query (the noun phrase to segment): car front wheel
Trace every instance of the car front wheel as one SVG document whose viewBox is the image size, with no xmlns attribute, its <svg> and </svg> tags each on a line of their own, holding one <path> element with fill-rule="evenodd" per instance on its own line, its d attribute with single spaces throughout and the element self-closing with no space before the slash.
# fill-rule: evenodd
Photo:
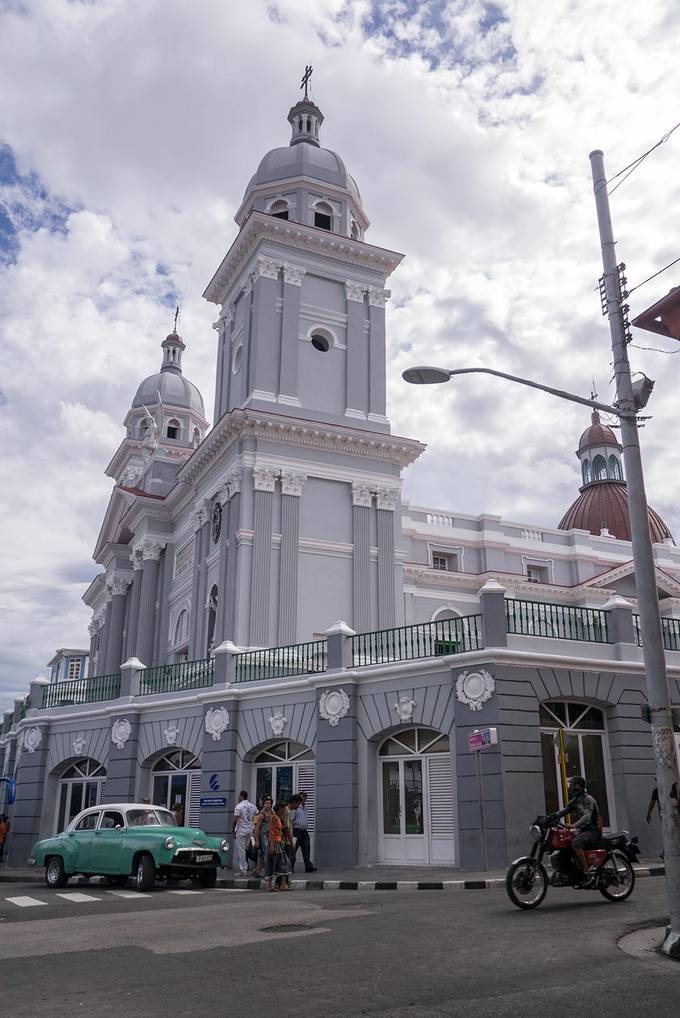
<svg viewBox="0 0 680 1018">
<path fill-rule="evenodd" d="M 135 887 L 138 892 L 146 892 L 152 889 L 155 881 L 155 866 L 152 858 L 148 855 L 143 855 L 138 858 L 135 874 Z"/>
<path fill-rule="evenodd" d="M 199 873 L 199 886 L 202 888 L 211 889 L 216 887 L 217 879 L 217 872 L 216 867 Z"/>
<path fill-rule="evenodd" d="M 61 857 L 57 856 L 49 858 L 46 866 L 45 877 L 47 886 L 51 888 L 60 888 L 65 886 L 68 880 L 63 861 Z"/>
</svg>

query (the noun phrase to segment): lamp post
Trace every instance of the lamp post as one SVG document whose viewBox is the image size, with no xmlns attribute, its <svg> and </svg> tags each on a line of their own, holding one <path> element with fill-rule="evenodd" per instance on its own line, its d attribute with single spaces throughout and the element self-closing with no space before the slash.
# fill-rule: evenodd
<svg viewBox="0 0 680 1018">
<path fill-rule="evenodd" d="M 420 366 L 407 369 L 401 374 L 405 381 L 414 384 L 434 384 L 446 382 L 455 376 L 474 373 L 489 374 L 554 395 L 559 398 L 618 416 L 620 424 L 627 483 L 633 557 L 639 608 L 647 692 L 649 704 L 662 822 L 666 883 L 671 922 L 662 950 L 671 957 L 680 958 L 680 813 L 678 807 L 679 772 L 673 730 L 672 715 L 658 603 L 655 572 L 638 435 L 637 412 L 645 403 L 653 384 L 645 379 L 647 385 L 633 386 L 624 341 L 615 343 L 613 338 L 618 400 L 616 406 L 611 406 L 517 376 L 486 368 L 445 369 L 431 366 Z"/>
</svg>

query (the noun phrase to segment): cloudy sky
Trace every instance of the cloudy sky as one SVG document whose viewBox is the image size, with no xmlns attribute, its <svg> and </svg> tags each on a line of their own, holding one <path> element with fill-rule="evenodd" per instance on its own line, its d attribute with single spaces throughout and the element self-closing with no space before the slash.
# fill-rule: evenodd
<svg viewBox="0 0 680 1018">
<path fill-rule="evenodd" d="M 264 151 L 288 142 L 287 116 L 305 62 L 314 63 L 314 96 L 325 114 L 322 143 L 340 152 L 359 183 L 372 226 L 367 239 L 408 255 L 390 282 L 388 390 L 393 429 L 430 445 L 406 478 L 406 497 L 415 503 L 468 513 L 488 512 L 554 526 L 578 491 L 576 444 L 588 412 L 491 379 L 469 379 L 428 392 L 403 385 L 399 373 L 411 363 L 496 366 L 588 395 L 594 379 L 602 400 L 612 399 L 608 330 L 594 288 L 601 269 L 587 153 L 602 147 L 611 176 L 680 121 L 679 10 L 661 0 L 622 4 L 617 0 L 497 0 L 314 0 L 0 0 L 0 505 L 3 555 L 0 576 L 0 700 L 8 705 L 59 646 L 87 645 L 88 612 L 79 600 L 94 571 L 91 554 L 112 483 L 102 472 L 122 435 L 122 422 L 140 378 L 156 370 L 175 303 L 181 302 L 186 371 L 212 406 L 215 352 L 214 311 L 200 295 L 235 235 L 233 215 Z M 633 285 L 680 254 L 673 227 L 678 214 L 680 130 L 612 196 L 619 250 Z M 650 501 L 680 534 L 680 460 L 676 422 L 679 357 L 635 348 L 632 363 L 658 381 L 643 438 Z M 633 311 L 646 307 L 679 281 L 680 266 L 638 291 Z M 674 343 L 637 332 L 635 343 L 675 351 Z"/>
</svg>

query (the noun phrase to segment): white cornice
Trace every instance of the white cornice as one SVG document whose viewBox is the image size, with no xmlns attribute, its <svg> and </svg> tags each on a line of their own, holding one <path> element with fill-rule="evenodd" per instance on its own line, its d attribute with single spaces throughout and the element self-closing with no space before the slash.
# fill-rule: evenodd
<svg viewBox="0 0 680 1018">
<path fill-rule="evenodd" d="M 414 440 L 342 426 L 337 426 L 285 416 L 274 413 L 240 409 L 236 409 L 223 416 L 188 462 L 182 465 L 177 476 L 179 481 L 194 484 L 228 447 L 240 439 L 251 438 L 273 440 L 287 445 L 343 453 L 392 463 L 403 469 L 412 463 L 426 449 L 423 444 Z"/>
<path fill-rule="evenodd" d="M 258 212 L 252 212 L 202 295 L 207 300 L 216 304 L 222 303 L 226 289 L 235 279 L 260 242 L 268 240 L 290 248 L 330 257 L 338 261 L 375 271 L 387 278 L 403 259 L 402 254 L 361 242 L 320 229 L 280 219 Z"/>
</svg>

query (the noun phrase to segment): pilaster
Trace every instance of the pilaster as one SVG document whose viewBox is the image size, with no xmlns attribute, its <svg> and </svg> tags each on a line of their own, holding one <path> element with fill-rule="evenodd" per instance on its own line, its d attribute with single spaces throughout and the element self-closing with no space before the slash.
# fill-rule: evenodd
<svg viewBox="0 0 680 1018">
<path fill-rule="evenodd" d="M 379 488 L 377 492 L 377 534 L 378 550 L 377 569 L 378 591 L 378 628 L 389 628 L 395 625 L 395 552 L 394 529 L 394 510 L 399 497 L 398 490 L 387 488 Z"/>
<path fill-rule="evenodd" d="M 250 646 L 265 646 L 269 640 L 269 612 L 270 594 L 273 496 L 277 476 L 273 470 L 256 466 L 253 470 L 254 503 L 253 522 L 254 537 L 253 544 L 251 591 Z"/>
<path fill-rule="evenodd" d="M 281 476 L 281 534 L 279 600 L 278 643 L 284 645 L 295 643 L 297 635 L 297 605 L 298 583 L 299 535 L 299 508 L 305 477 L 291 472 L 284 472 Z"/>
<path fill-rule="evenodd" d="M 198 656 L 198 645 L 200 637 L 200 630 L 201 614 L 200 607 L 202 600 L 201 582 L 203 570 L 204 546 L 204 535 L 208 518 L 207 504 L 203 501 L 198 506 L 193 516 L 193 523 L 195 532 L 191 600 L 190 634 L 189 643 L 189 657 L 196 660 Z"/>
<path fill-rule="evenodd" d="M 369 370 L 367 353 L 368 343 L 365 329 L 366 317 L 366 286 L 347 280 L 345 287 L 347 302 L 347 357 L 346 406 L 348 411 L 354 411 L 354 415 L 365 419 L 368 412 L 368 386 Z"/>
<path fill-rule="evenodd" d="M 203 740 L 201 756 L 202 767 L 201 780 L 201 796 L 213 799 L 224 799 L 226 804 L 215 807 L 202 807 L 200 813 L 200 827 L 206 834 L 224 838 L 231 827 L 231 820 L 235 804 L 235 785 L 238 710 L 238 702 L 230 698 L 205 704 L 203 718 Z"/>
<path fill-rule="evenodd" d="M 111 596 L 111 607 L 110 630 L 104 674 L 112 674 L 118 671 L 122 660 L 122 654 L 123 632 L 126 608 L 127 593 L 131 580 L 130 576 L 113 574 L 107 581 L 107 588 Z"/>
<path fill-rule="evenodd" d="M 298 338 L 302 281 L 305 274 L 305 269 L 284 262 L 283 269 L 283 302 L 281 320 L 281 354 L 278 393 L 294 400 L 298 400 Z"/>
<path fill-rule="evenodd" d="M 349 869 L 357 865 L 358 857 L 357 703 L 356 686 L 352 683 L 332 684 L 332 676 L 328 675 L 329 688 L 319 689 L 316 755 L 316 857 L 320 867 Z M 331 712 L 330 719 L 323 716 L 330 713 L 323 707 L 330 702 L 339 705 L 339 710 Z"/>
<path fill-rule="evenodd" d="M 133 569 L 132 587 L 128 596 L 129 602 L 128 623 L 125 644 L 125 651 L 128 656 L 134 653 L 136 645 L 139 617 L 142 576 L 143 560 L 141 549 L 136 549 L 131 552 L 130 557 Z"/>
<path fill-rule="evenodd" d="M 256 260 L 253 271 L 253 316 L 251 336 L 251 361 L 253 372 L 249 380 L 248 396 L 253 400 L 263 399 L 274 402 L 279 379 L 278 357 L 273 355 L 273 338 L 277 335 L 275 327 L 276 319 L 276 300 L 280 290 L 279 276 L 281 265 L 274 260 L 260 256 Z"/>
<path fill-rule="evenodd" d="M 158 581 L 159 561 L 164 545 L 152 540 L 144 540 L 141 545 L 143 563 L 138 627 L 135 656 L 148 665 L 153 664 L 155 610 Z"/>
<path fill-rule="evenodd" d="M 374 415 L 380 419 L 384 418 L 386 410 L 386 349 L 385 326 L 385 307 L 388 291 L 381 288 L 369 286 L 368 292 L 370 331 L 369 343 L 370 355 L 370 362 L 368 376 L 370 381 L 369 402 L 369 415 Z"/>
<path fill-rule="evenodd" d="M 356 483 L 352 483 L 353 519 L 353 626 L 358 631 L 369 631 L 371 627 L 370 594 L 370 515 L 372 503 L 372 493 L 369 487 Z"/>
</svg>

